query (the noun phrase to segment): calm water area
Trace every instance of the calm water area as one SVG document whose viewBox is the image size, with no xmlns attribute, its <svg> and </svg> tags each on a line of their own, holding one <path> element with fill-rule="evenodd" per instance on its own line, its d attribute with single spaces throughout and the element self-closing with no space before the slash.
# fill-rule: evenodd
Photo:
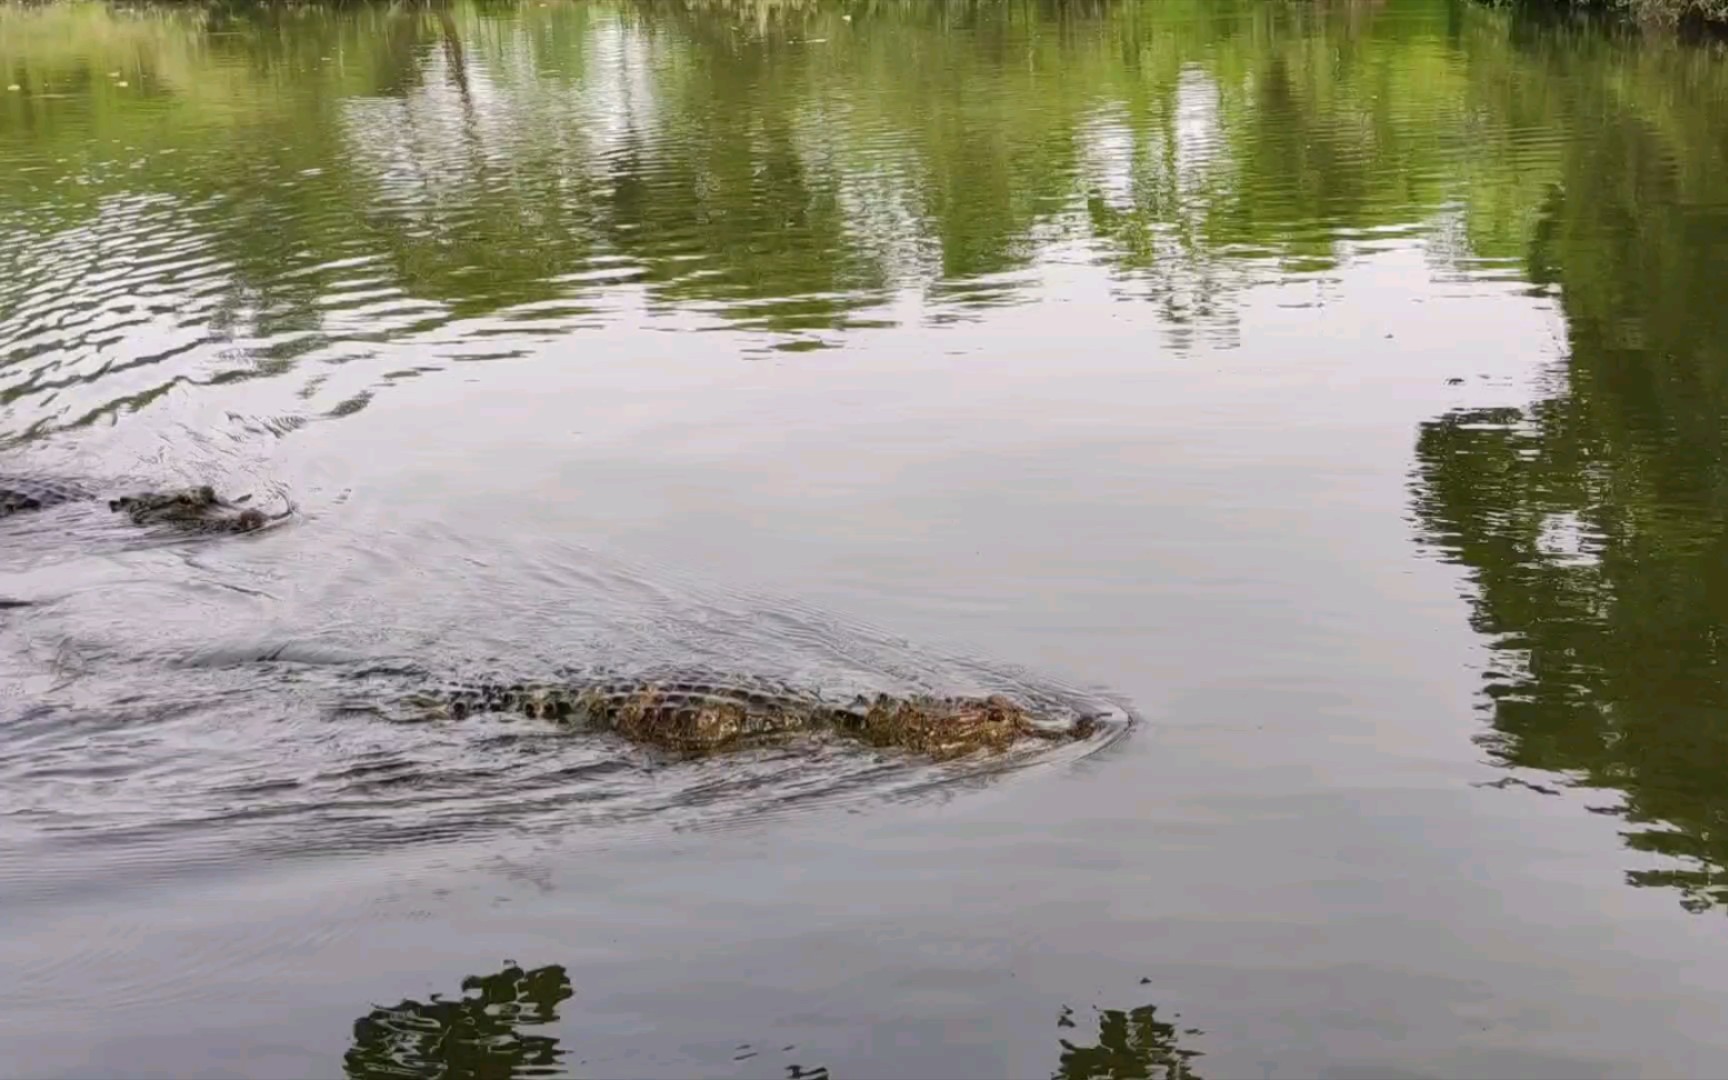
<svg viewBox="0 0 1728 1080">
<path fill-rule="evenodd" d="M 0 1076 L 27 1077 L 1439 1078 L 1717 1077 L 1728 1065 L 1728 49 L 1454 0 L 631 0 L 161 7 L 77 2 L 0 6 L 0 474 L 73 478 L 100 493 L 203 482 L 294 513 L 254 536 L 177 538 L 134 528 L 93 500 L 0 518 L 0 731 Z M 382 705 L 424 681 L 660 663 L 851 690 L 1055 690 L 1117 704 L 1132 721 L 1092 744 L 945 765 L 828 743 L 687 761 L 533 719 L 398 723 Z"/>
</svg>

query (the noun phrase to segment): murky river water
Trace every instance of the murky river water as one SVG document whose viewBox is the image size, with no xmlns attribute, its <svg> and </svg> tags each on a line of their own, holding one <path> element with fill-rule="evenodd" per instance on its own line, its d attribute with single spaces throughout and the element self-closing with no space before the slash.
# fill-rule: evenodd
<svg viewBox="0 0 1728 1080">
<path fill-rule="evenodd" d="M 554 2 L 160 11 L 76 3 L 0 10 L 0 472 L 76 477 L 102 490 L 202 481 L 296 511 L 281 529 L 189 542 L 138 533 L 86 502 L 1 521 L 0 619 L 0 1073 L 29 1077 L 342 1075 L 1495 1077 L 1718 1076 L 1728 1069 L 1728 665 L 1728 109 L 1728 62 L 1719 51 L 1445 2 Z M 400 725 L 361 709 L 426 677 L 665 662 L 850 688 L 1056 691 L 1119 703 L 1139 719 L 1123 736 L 1005 767 L 939 767 L 833 746 L 683 763 L 529 720 Z"/>
</svg>

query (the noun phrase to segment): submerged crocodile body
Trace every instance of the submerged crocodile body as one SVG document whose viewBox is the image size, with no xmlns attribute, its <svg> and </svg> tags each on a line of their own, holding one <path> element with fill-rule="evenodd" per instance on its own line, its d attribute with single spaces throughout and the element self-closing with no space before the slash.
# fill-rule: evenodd
<svg viewBox="0 0 1728 1080">
<path fill-rule="evenodd" d="M 940 761 L 982 751 L 1001 752 L 1026 741 L 1069 742 L 1087 739 L 1100 732 L 1106 714 L 1069 709 L 1029 708 L 1003 695 L 941 697 L 926 695 L 860 695 L 842 703 L 785 684 L 705 678 L 668 680 L 597 678 L 547 682 L 486 682 L 449 687 L 409 696 L 407 703 L 420 719 L 457 718 L 488 713 L 519 714 L 613 733 L 635 743 L 686 754 L 706 754 L 759 745 L 800 735 L 831 734 L 879 747 L 900 749 Z"/>
<path fill-rule="evenodd" d="M 110 511 L 124 514 L 135 524 L 142 526 L 166 526 L 182 532 L 242 533 L 257 530 L 287 514 L 271 516 L 255 508 L 243 506 L 250 496 L 231 501 L 218 496 L 211 486 L 205 486 L 123 495 L 107 500 Z M 0 518 L 67 503 L 96 500 L 97 496 L 85 487 L 64 481 L 0 475 Z"/>
</svg>

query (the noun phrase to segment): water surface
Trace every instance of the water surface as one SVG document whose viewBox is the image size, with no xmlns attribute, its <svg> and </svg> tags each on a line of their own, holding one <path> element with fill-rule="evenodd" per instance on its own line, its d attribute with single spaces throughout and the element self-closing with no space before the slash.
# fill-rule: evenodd
<svg viewBox="0 0 1728 1080">
<path fill-rule="evenodd" d="M 78 477 L 100 488 L 203 482 L 296 510 L 285 528 L 194 543 L 136 534 L 91 502 L 0 523 L 0 623 L 0 1054 L 20 1076 L 431 1076 L 440 1054 L 490 1076 L 1713 1076 L 1728 1068 L 1725 669 L 1728 71 L 1718 50 L 1437 0 L 1369 2 L 592 2 L 121 9 L 86 2 L 0 9 L 0 470 Z M 1139 718 L 1124 737 L 1015 763 L 941 768 L 830 746 L 683 763 L 527 721 L 402 725 L 366 711 L 421 678 L 676 662 L 848 689 L 1015 690 L 1113 702 Z"/>
</svg>

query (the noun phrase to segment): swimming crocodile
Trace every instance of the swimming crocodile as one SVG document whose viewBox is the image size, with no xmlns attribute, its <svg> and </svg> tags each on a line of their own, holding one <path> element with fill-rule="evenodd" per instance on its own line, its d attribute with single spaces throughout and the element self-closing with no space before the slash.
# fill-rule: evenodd
<svg viewBox="0 0 1728 1080">
<path fill-rule="evenodd" d="M 783 740 L 798 735 L 833 734 L 882 748 L 896 748 L 941 761 L 980 751 L 1001 752 L 1026 741 L 1071 742 L 1089 738 L 1102 730 L 1106 713 L 1040 706 L 1032 709 L 1005 696 L 859 695 L 844 701 L 829 700 L 818 693 L 778 683 L 700 677 L 679 679 L 599 678 L 543 682 L 483 682 L 438 688 L 406 697 L 414 719 L 456 719 L 488 713 L 525 715 L 613 733 L 638 744 L 690 755 L 709 754 Z"/>
<path fill-rule="evenodd" d="M 159 525 L 190 533 L 238 533 L 254 531 L 288 514 L 269 515 L 255 508 L 242 506 L 251 496 L 230 500 L 219 497 L 211 486 L 200 486 L 117 496 L 108 500 L 109 510 L 124 514 L 135 524 L 142 526 Z M 64 481 L 0 475 L 0 517 L 67 503 L 96 500 L 97 496 L 85 487 Z"/>
</svg>

